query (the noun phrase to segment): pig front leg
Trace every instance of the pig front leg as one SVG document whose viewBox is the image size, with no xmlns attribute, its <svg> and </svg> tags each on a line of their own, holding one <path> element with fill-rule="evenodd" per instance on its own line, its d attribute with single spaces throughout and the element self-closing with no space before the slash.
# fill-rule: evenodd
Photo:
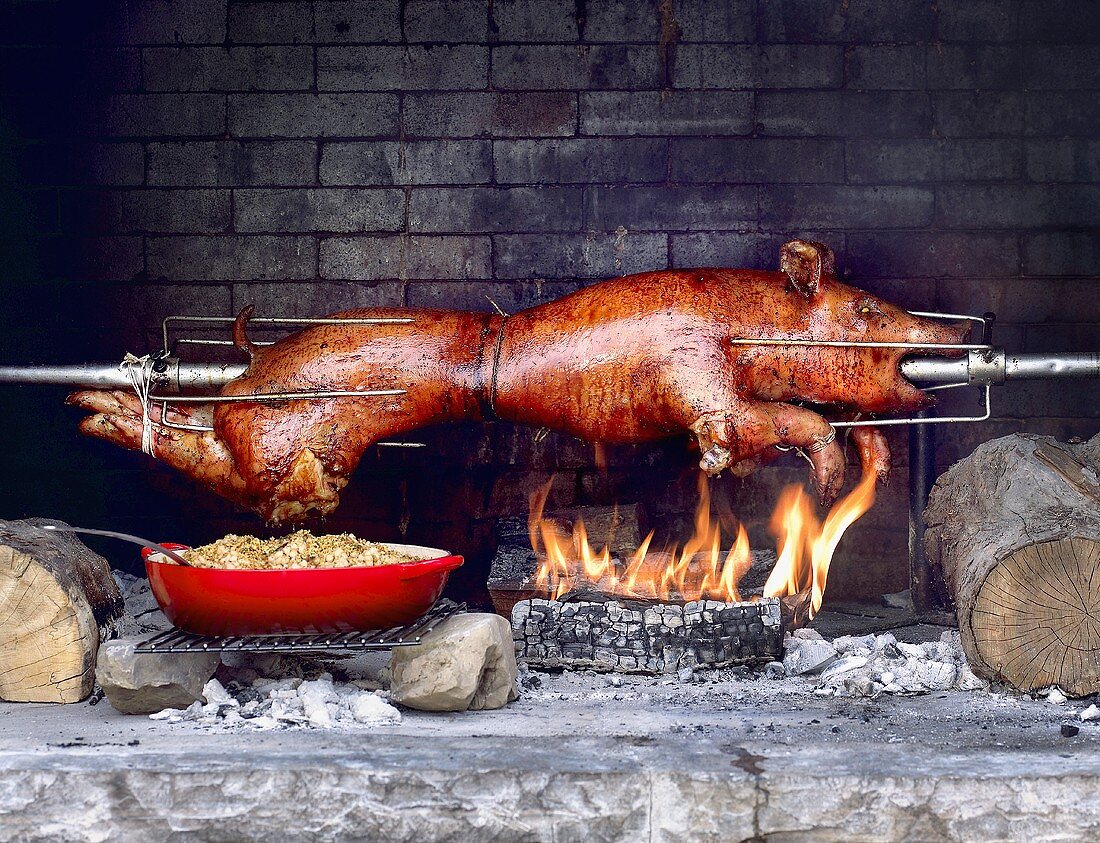
<svg viewBox="0 0 1100 843">
<path fill-rule="evenodd" d="M 730 404 L 726 410 L 703 413 L 690 427 L 697 437 L 703 455 L 699 466 L 712 476 L 732 466 L 738 474 L 747 474 L 764 458 L 767 450 L 775 446 L 800 448 L 812 463 L 814 480 L 821 502 L 829 503 L 836 499 L 843 484 L 845 461 L 843 451 L 837 442 L 834 430 L 825 418 L 806 409 L 783 403 L 754 402 L 738 399 Z"/>
<path fill-rule="evenodd" d="M 246 491 L 246 485 L 226 445 L 212 433 L 174 429 L 153 425 L 152 451 L 155 457 L 234 502 L 247 506 L 252 503 Z M 143 426 L 141 404 L 132 392 L 88 390 L 72 393 L 66 402 L 91 413 L 80 422 L 79 428 L 82 433 L 134 450 L 141 450 Z M 169 410 L 168 420 L 178 424 L 194 424 L 199 421 L 188 410 Z M 155 421 L 160 418 L 160 407 L 154 406 L 152 415 Z"/>
</svg>

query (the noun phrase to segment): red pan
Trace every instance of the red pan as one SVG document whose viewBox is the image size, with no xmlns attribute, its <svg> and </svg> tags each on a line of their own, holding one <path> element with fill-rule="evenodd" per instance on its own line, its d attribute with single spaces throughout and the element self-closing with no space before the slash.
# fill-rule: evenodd
<svg viewBox="0 0 1100 843">
<path fill-rule="evenodd" d="M 142 552 L 151 588 L 166 617 L 177 627 L 194 633 L 219 636 L 369 630 L 384 629 L 409 623 L 427 612 L 440 596 L 450 572 L 463 564 L 463 558 L 438 549 L 396 544 L 385 545 L 396 552 L 425 557 L 424 561 L 368 567 L 266 570 L 235 570 L 189 567 L 162 561 L 165 555 L 146 549 Z M 176 551 L 188 551 L 187 545 L 164 543 L 165 548 Z"/>
</svg>

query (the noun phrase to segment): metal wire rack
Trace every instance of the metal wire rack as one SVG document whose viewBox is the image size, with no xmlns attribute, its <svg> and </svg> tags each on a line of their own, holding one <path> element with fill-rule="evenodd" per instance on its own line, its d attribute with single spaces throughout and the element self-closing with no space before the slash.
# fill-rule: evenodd
<svg viewBox="0 0 1100 843">
<path fill-rule="evenodd" d="M 134 652 L 145 653 L 242 652 L 275 653 L 344 650 L 382 650 L 419 644 L 424 636 L 445 619 L 466 610 L 466 604 L 443 599 L 439 601 L 423 616 L 409 624 L 384 630 L 370 631 L 299 633 L 224 637 L 200 635 L 175 628 L 158 633 L 138 643 Z"/>
</svg>

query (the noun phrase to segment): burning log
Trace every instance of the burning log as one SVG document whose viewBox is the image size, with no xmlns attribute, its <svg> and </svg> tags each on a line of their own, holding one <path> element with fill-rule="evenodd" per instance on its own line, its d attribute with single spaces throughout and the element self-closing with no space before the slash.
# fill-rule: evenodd
<svg viewBox="0 0 1100 843">
<path fill-rule="evenodd" d="M 122 596 L 112 576 L 109 564 L 70 534 L 43 531 L 34 525 L 60 522 L 34 519 L 27 521 L 0 521 L 0 699 L 11 701 L 68 703 L 80 701 L 92 692 L 98 644 L 108 634 L 123 608 Z"/>
<path fill-rule="evenodd" d="M 520 600 L 536 596 L 547 596 L 546 591 L 536 583 L 541 559 L 531 543 L 531 528 L 525 519 L 502 519 L 497 526 L 499 542 L 488 580 L 488 588 L 496 612 L 507 617 L 516 603 Z M 617 558 L 628 558 L 641 543 L 647 527 L 647 516 L 641 504 L 624 504 L 616 506 L 580 506 L 544 514 L 544 518 L 558 534 L 569 535 L 582 531 L 600 547 L 605 547 Z"/>
<path fill-rule="evenodd" d="M 609 600 L 605 602 L 532 599 L 518 602 L 512 610 L 513 635 L 517 644 L 517 655 L 533 667 L 587 669 L 633 673 L 675 673 L 684 668 L 761 664 L 781 658 L 783 645 L 783 628 L 779 601 L 771 598 L 749 603 L 725 603 L 707 600 L 681 604 Z"/>
<path fill-rule="evenodd" d="M 1047 437 L 1018 434 L 985 443 L 943 475 L 935 485 L 927 511 L 926 551 L 931 562 L 940 566 L 956 606 L 962 644 L 974 672 L 986 678 L 1004 681 L 1024 691 L 1056 685 L 1077 697 L 1100 692 L 1100 484 L 1100 435 L 1083 444 L 1064 444 Z"/>
</svg>

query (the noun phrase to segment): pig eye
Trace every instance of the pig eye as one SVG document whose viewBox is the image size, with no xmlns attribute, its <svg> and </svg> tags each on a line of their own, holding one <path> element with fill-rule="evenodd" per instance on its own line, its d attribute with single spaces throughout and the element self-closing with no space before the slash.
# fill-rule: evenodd
<svg viewBox="0 0 1100 843">
<path fill-rule="evenodd" d="M 864 301 L 858 305 L 858 312 L 862 314 L 881 313 L 880 309 L 874 302 Z"/>
</svg>

